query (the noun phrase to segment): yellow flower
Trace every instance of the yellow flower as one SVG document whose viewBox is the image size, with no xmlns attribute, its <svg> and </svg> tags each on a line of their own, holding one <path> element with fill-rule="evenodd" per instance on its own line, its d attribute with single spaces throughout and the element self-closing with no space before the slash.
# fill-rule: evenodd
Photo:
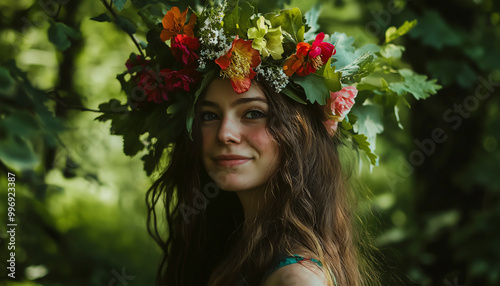
<svg viewBox="0 0 500 286">
<path fill-rule="evenodd" d="M 282 42 L 284 37 L 282 36 L 281 26 L 277 28 L 271 28 L 271 23 L 262 16 L 261 15 L 257 21 L 257 27 L 253 27 L 247 30 L 247 34 L 248 38 L 253 40 L 252 47 L 260 52 L 263 58 L 266 58 L 271 55 L 273 59 L 281 59 L 284 52 Z"/>
</svg>

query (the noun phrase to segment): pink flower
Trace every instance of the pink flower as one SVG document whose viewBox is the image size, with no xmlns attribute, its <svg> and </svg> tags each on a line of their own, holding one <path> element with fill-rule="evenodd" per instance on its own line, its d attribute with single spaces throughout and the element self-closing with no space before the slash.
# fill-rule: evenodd
<svg viewBox="0 0 500 286">
<path fill-rule="evenodd" d="M 181 61 L 187 67 L 191 67 L 196 66 L 197 61 L 199 57 L 195 52 L 199 49 L 200 45 L 199 39 L 182 34 L 178 34 L 174 39 L 171 49 L 172 53 L 180 63 Z"/>
<path fill-rule="evenodd" d="M 334 120 L 328 120 L 322 123 L 324 124 L 330 136 L 334 136 L 334 135 L 336 131 L 338 126 L 338 122 Z"/>
<path fill-rule="evenodd" d="M 358 92 L 356 88 L 352 86 L 348 86 L 339 91 L 335 92 L 330 92 L 330 97 L 327 101 L 327 105 L 333 116 L 337 122 L 341 122 L 350 111 L 355 102 L 355 98 Z"/>
<path fill-rule="evenodd" d="M 328 121 L 323 122 L 330 136 L 334 135 L 336 131 L 338 126 L 338 122 L 341 122 L 350 111 L 355 102 L 355 98 L 358 92 L 356 88 L 352 86 L 348 86 L 339 91 L 335 92 L 330 92 L 330 98 L 328 98 L 326 106 L 328 115 Z"/>
</svg>

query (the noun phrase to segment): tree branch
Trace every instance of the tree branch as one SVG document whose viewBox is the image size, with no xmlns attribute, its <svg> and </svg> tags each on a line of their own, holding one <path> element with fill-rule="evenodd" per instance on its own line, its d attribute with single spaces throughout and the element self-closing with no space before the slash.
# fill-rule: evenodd
<svg viewBox="0 0 500 286">
<path fill-rule="evenodd" d="M 52 91 L 50 91 L 46 93 L 47 98 L 48 98 L 57 102 L 64 106 L 65 108 L 70 109 L 93 112 L 106 114 L 107 113 L 122 113 L 124 112 L 112 111 L 105 111 L 94 109 L 87 108 L 82 106 L 73 106 L 68 104 L 64 101 L 56 90 Z M 50 94 L 52 94 L 55 96 L 50 96 Z"/>
<path fill-rule="evenodd" d="M 112 0 L 110 0 L 110 4 L 108 4 L 105 0 L 101 0 L 101 2 L 105 7 L 112 15 L 116 20 L 117 16 L 111 5 L 112 5 Z M 135 36 L 132 34 L 126 31 L 125 31 L 129 36 L 132 40 L 135 45 L 139 51 L 142 57 L 146 57 L 145 56 Z"/>
</svg>

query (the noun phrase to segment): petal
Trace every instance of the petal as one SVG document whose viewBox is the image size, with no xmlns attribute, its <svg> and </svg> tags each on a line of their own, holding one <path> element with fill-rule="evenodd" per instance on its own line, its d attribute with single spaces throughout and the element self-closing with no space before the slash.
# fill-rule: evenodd
<svg viewBox="0 0 500 286">
<path fill-rule="evenodd" d="M 174 33 L 172 33 L 172 31 L 164 29 L 163 29 L 160 35 L 160 37 L 162 41 L 166 41 L 174 37 Z"/>
<path fill-rule="evenodd" d="M 223 69 L 223 70 L 228 68 L 231 62 L 230 59 L 230 55 L 229 53 L 227 54 L 225 55 L 220 57 L 214 61 L 221 67 L 219 68 Z M 228 55 L 229 54 L 229 57 Z"/>
<path fill-rule="evenodd" d="M 308 53 L 310 49 L 310 45 L 309 44 L 304 42 L 299 42 L 301 43 L 297 44 L 297 51 L 296 53 L 299 58 L 303 58 L 307 56 L 307 52 Z"/>
<path fill-rule="evenodd" d="M 322 41 L 323 43 L 324 37 L 325 39 L 325 34 L 322 32 L 320 33 L 316 36 L 314 43 L 313 41 L 313 46 L 319 45 Z"/>
<path fill-rule="evenodd" d="M 288 59 L 286 60 L 283 66 L 284 73 L 289 77 L 296 71 L 292 69 L 292 67 L 294 63 L 297 59 L 295 55 L 293 55 Z"/>
<path fill-rule="evenodd" d="M 243 93 L 248 91 L 251 85 L 251 79 L 248 77 L 244 78 L 232 78 L 231 81 L 232 86 L 235 91 L 239 94 Z"/>
<path fill-rule="evenodd" d="M 310 50 L 308 55 L 310 59 L 311 58 L 315 58 L 320 55 L 321 55 L 321 49 L 317 48 Z"/>
<path fill-rule="evenodd" d="M 254 39 L 258 37 L 259 36 L 258 29 L 254 27 L 247 29 L 247 35 L 249 39 Z"/>
<path fill-rule="evenodd" d="M 175 23 L 175 9 L 177 8 L 177 12 L 178 11 L 178 7 L 173 7 L 171 10 L 166 13 L 162 20 L 162 24 L 165 29 L 169 29 L 174 27 Z"/>
<path fill-rule="evenodd" d="M 177 17 L 180 21 L 181 25 L 184 25 L 187 17 L 187 13 L 189 8 L 185 8 L 187 9 L 181 13 L 183 14 L 179 14 L 179 16 Z M 178 8 L 177 7 L 173 7 L 178 9 L 176 10 L 180 12 Z"/>
<path fill-rule="evenodd" d="M 184 28 L 183 30 L 186 35 L 193 38 L 194 36 L 194 31 L 193 31 L 197 17 L 194 13 L 190 15 L 190 19 L 188 24 L 184 26 Z M 184 22 L 183 23 L 184 25 Z"/>
</svg>

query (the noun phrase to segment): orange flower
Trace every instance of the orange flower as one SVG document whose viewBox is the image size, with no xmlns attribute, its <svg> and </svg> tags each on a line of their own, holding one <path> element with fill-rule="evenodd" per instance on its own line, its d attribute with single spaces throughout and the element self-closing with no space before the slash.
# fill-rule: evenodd
<svg viewBox="0 0 500 286">
<path fill-rule="evenodd" d="M 258 51 L 252 47 L 252 41 L 240 39 L 236 36 L 229 51 L 224 55 L 214 61 L 221 67 L 221 76 L 230 78 L 233 89 L 240 94 L 246 92 L 250 87 L 251 81 L 257 73 L 252 69 L 257 67 L 262 62 Z"/>
<path fill-rule="evenodd" d="M 296 72 L 300 76 L 304 76 L 313 73 L 326 63 L 331 56 L 335 54 L 335 46 L 322 40 L 325 38 L 324 32 L 317 35 L 315 40 L 312 45 L 304 42 L 297 43 L 297 52 L 285 61 L 283 68 L 286 75 L 290 77 L 292 75 Z"/>
<path fill-rule="evenodd" d="M 162 20 L 162 24 L 164 28 L 161 33 L 160 38 L 161 36 L 162 41 L 166 41 L 173 38 L 179 34 L 185 34 L 190 37 L 194 37 L 194 33 L 193 30 L 197 17 L 194 13 L 191 15 L 188 24 L 185 25 L 188 8 L 181 14 L 181 13 L 178 7 L 174 7 L 166 13 Z"/>
</svg>

